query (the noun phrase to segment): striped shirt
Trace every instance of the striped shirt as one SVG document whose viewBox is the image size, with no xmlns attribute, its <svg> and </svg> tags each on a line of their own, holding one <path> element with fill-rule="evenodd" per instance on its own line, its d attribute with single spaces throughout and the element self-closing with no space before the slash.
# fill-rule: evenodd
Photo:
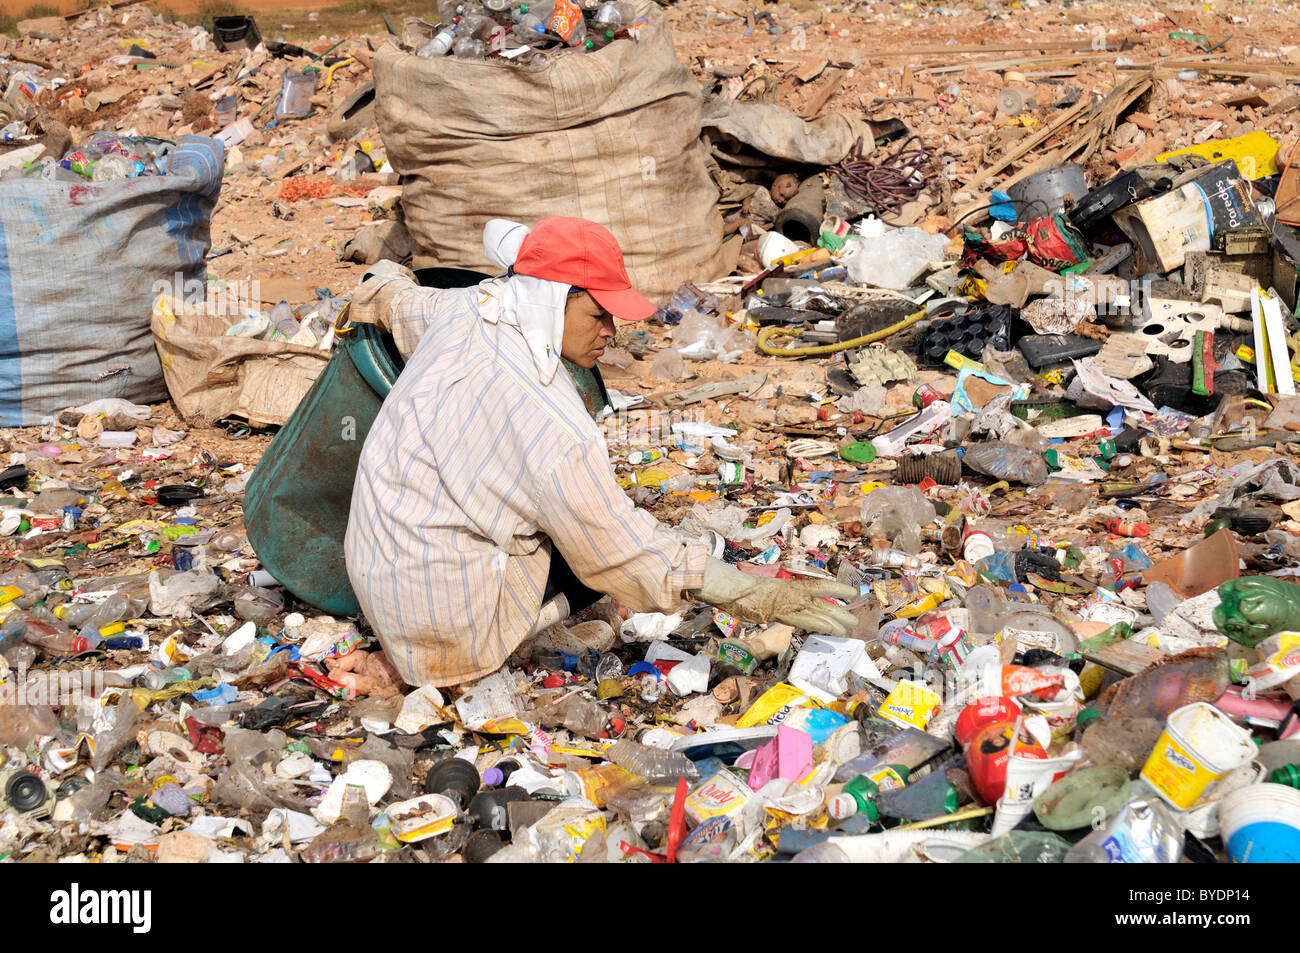
<svg viewBox="0 0 1300 953">
<path fill-rule="evenodd" d="M 537 621 L 554 545 L 583 583 L 638 611 L 670 611 L 681 606 L 685 593 L 702 585 L 706 552 L 701 542 L 685 540 L 632 503 L 615 481 L 603 435 L 589 415 L 572 380 L 561 368 L 547 386 L 539 385 L 525 341 L 517 328 L 480 320 L 479 305 L 492 306 L 489 283 L 471 289 L 425 290 L 404 276 L 384 276 L 367 280 L 352 301 L 352 320 L 388 328 L 408 362 L 383 405 L 362 449 L 345 542 L 348 573 L 362 608 L 392 664 L 408 684 L 456 685 L 496 671 Z"/>
</svg>

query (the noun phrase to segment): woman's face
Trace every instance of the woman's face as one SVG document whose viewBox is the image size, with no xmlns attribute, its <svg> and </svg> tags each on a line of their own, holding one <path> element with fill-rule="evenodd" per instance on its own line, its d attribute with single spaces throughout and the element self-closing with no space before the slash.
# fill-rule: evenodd
<svg viewBox="0 0 1300 953">
<path fill-rule="evenodd" d="M 604 353 L 607 345 L 615 336 L 614 319 L 585 290 L 569 296 L 566 303 L 564 326 L 561 345 L 562 356 L 580 367 L 593 368 Z"/>
</svg>

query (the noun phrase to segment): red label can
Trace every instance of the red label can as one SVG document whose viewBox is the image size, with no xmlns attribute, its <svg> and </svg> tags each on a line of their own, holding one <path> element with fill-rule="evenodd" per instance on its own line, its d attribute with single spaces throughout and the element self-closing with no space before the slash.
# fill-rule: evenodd
<svg viewBox="0 0 1300 953">
<path fill-rule="evenodd" d="M 920 387 L 915 391 L 912 399 L 914 406 L 920 409 L 924 409 L 934 402 L 943 399 L 942 395 L 931 385 L 925 384 Z"/>
</svg>

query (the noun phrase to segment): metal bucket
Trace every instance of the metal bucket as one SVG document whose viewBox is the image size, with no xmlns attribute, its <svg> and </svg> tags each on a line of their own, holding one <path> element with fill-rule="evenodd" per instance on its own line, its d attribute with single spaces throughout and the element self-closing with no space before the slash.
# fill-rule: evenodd
<svg viewBox="0 0 1300 953">
<path fill-rule="evenodd" d="M 1072 163 L 1066 163 L 1059 166 L 1031 175 L 1009 187 L 1005 190 L 1015 204 L 1018 220 L 1022 221 L 1063 212 L 1067 206 L 1082 199 L 1089 192 L 1082 167 Z"/>
</svg>

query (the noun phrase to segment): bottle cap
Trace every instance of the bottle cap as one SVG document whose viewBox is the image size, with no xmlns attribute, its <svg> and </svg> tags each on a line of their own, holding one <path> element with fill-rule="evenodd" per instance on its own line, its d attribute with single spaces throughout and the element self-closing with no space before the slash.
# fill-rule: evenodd
<svg viewBox="0 0 1300 953">
<path fill-rule="evenodd" d="M 827 802 L 828 813 L 831 818 L 837 820 L 842 820 L 855 815 L 858 811 L 857 800 L 850 795 L 842 793 L 834 797 Z"/>
<path fill-rule="evenodd" d="M 499 787 L 505 779 L 504 773 L 498 767 L 490 767 L 485 770 L 482 775 L 482 780 L 484 784 L 490 787 Z"/>
<path fill-rule="evenodd" d="M 1101 713 L 1094 708 L 1083 708 L 1078 714 L 1076 718 L 1076 722 L 1079 727 L 1083 727 L 1093 722 L 1101 719 Z"/>
</svg>

